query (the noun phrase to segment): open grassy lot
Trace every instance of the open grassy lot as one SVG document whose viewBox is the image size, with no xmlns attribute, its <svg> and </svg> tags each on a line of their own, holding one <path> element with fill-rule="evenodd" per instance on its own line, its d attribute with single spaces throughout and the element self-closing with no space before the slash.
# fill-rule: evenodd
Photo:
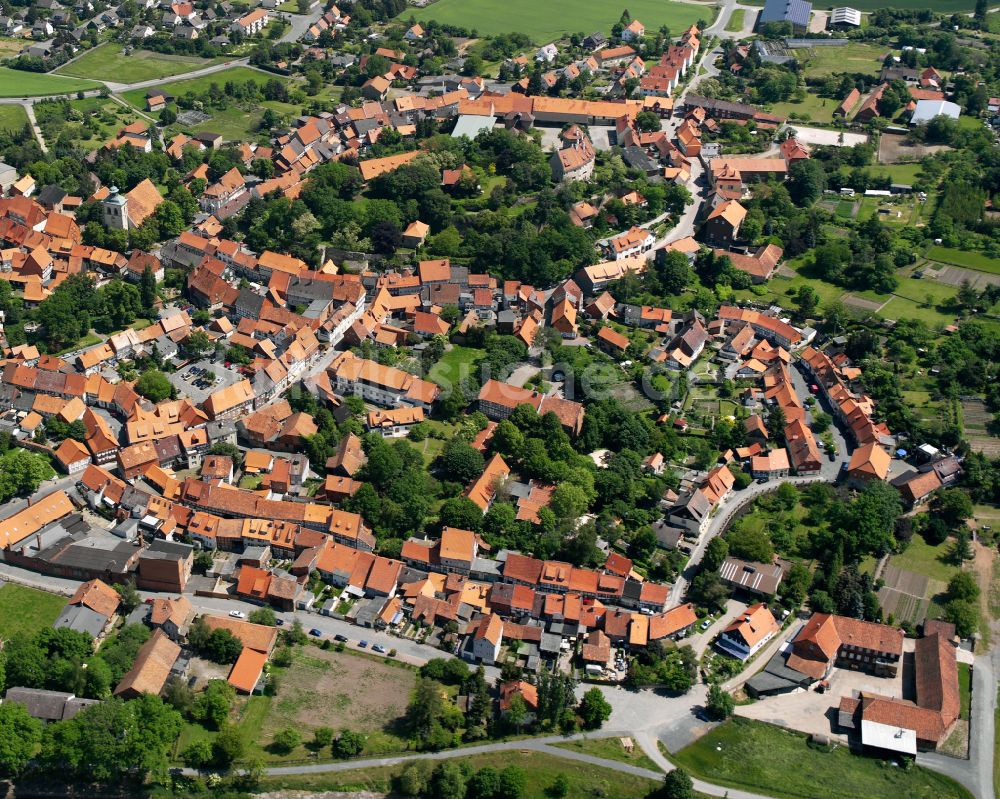
<svg viewBox="0 0 1000 799">
<path fill-rule="evenodd" d="M 0 640 L 6 640 L 21 633 L 31 634 L 39 630 L 52 625 L 67 602 L 65 597 L 11 583 L 7 583 L 0 587 Z"/>
<path fill-rule="evenodd" d="M 775 104 L 770 108 L 773 113 L 791 118 L 789 123 L 794 127 L 795 117 L 806 119 L 819 124 L 831 124 L 833 111 L 839 106 L 839 101 L 831 98 L 825 98 L 813 93 L 807 92 L 801 101 L 794 100 Z"/>
<path fill-rule="evenodd" d="M 500 769 L 513 764 L 521 768 L 529 775 L 522 799 L 548 799 L 550 789 L 559 774 L 564 774 L 568 780 L 569 790 L 566 795 L 575 799 L 586 797 L 614 797 L 618 799 L 645 799 L 659 784 L 655 781 L 541 753 L 526 750 L 518 752 L 503 752 L 472 756 L 455 760 L 475 770 L 490 766 Z M 279 788 L 312 792 L 335 791 L 370 791 L 381 794 L 390 791 L 392 778 L 403 770 L 403 765 L 331 773 L 274 777 L 263 779 L 262 789 L 271 791 Z M 433 763 L 427 763 L 428 768 L 433 768 Z"/>
<path fill-rule="evenodd" d="M 622 8 L 596 0 L 551 0 L 543 4 L 528 0 L 439 0 L 419 11 L 408 7 L 401 15 L 402 20 L 413 17 L 419 21 L 436 20 L 441 23 L 474 29 L 481 35 L 493 35 L 517 31 L 526 34 L 536 43 L 543 44 L 581 30 L 593 31 L 600 30 L 607 34 L 620 17 Z M 632 18 L 641 20 L 648 31 L 654 31 L 666 24 L 674 37 L 699 19 L 713 19 L 716 11 L 712 8 L 667 0 L 636 0 L 627 6 Z"/>
<path fill-rule="evenodd" d="M 13 57 L 19 54 L 21 50 L 25 48 L 26 44 L 25 39 L 6 37 L 0 37 L 0 58 L 4 58 Z"/>
<path fill-rule="evenodd" d="M 82 90 L 90 90 L 100 88 L 100 84 L 95 81 L 50 74 L 28 72 L 0 66 L 0 97 L 18 97 L 41 96 L 72 93 Z"/>
<path fill-rule="evenodd" d="M 948 552 L 951 545 L 948 541 L 936 546 L 928 544 L 920 534 L 913 534 L 909 544 L 903 552 L 892 556 L 890 562 L 899 568 L 926 576 L 932 579 L 946 582 L 958 571 L 957 567 L 948 560 Z"/>
<path fill-rule="evenodd" d="M 608 737 L 606 738 L 598 738 L 584 739 L 553 744 L 557 747 L 605 759 L 618 761 L 655 771 L 661 770 L 642 750 L 638 745 L 634 745 L 631 753 L 626 751 L 619 737 Z"/>
<path fill-rule="evenodd" d="M 761 792 L 772 797 L 802 799 L 881 799 L 892 796 L 903 796 L 914 799 L 966 798 L 971 795 L 957 783 L 944 776 L 918 766 L 906 770 L 888 765 L 883 760 L 852 754 L 847 748 L 839 747 L 830 752 L 823 752 L 809 746 L 804 735 L 763 723 L 735 717 L 673 756 L 676 762 L 701 778 L 719 784 Z"/>
<path fill-rule="evenodd" d="M 22 106 L 18 105 L 6 105 L 0 107 L 0 129 L 19 130 L 28 122 L 27 114 Z"/>
<path fill-rule="evenodd" d="M 827 75 L 840 72 L 877 73 L 881 68 L 881 62 L 877 59 L 885 54 L 887 48 L 883 45 L 852 42 L 843 46 L 814 47 L 806 51 L 800 51 L 805 62 L 805 74 L 815 76 Z"/>
<path fill-rule="evenodd" d="M 431 369 L 428 374 L 428 379 L 442 387 L 450 387 L 475 373 L 476 365 L 486 354 L 482 349 L 453 345 Z"/>
<path fill-rule="evenodd" d="M 123 55 L 123 46 L 117 43 L 106 43 L 91 50 L 75 61 L 56 70 L 56 74 L 100 80 L 108 80 L 120 83 L 133 83 L 178 75 L 218 63 L 223 59 L 203 59 L 196 56 L 170 55 L 139 49 L 127 55 Z"/>
<path fill-rule="evenodd" d="M 971 668 L 969 663 L 958 663 L 958 676 L 960 696 L 960 718 L 967 720 L 970 718 L 971 703 Z"/>
</svg>

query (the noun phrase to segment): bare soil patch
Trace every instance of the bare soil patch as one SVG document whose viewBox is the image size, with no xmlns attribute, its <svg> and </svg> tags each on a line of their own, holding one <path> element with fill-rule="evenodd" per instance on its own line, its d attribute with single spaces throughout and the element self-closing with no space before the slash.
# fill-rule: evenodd
<svg viewBox="0 0 1000 799">
<path fill-rule="evenodd" d="M 306 652 L 300 654 L 280 678 L 279 688 L 262 727 L 262 740 L 270 740 L 279 729 L 291 726 L 303 732 L 305 737 L 318 727 L 347 728 L 357 732 L 372 733 L 385 730 L 403 715 L 415 682 L 415 673 L 409 669 L 386 664 L 378 660 L 358 655 L 309 648 Z"/>
<path fill-rule="evenodd" d="M 907 144 L 905 135 L 884 133 L 880 140 L 878 156 L 879 163 L 888 164 L 917 161 L 929 154 L 950 149 L 947 145 L 923 145 Z"/>
</svg>

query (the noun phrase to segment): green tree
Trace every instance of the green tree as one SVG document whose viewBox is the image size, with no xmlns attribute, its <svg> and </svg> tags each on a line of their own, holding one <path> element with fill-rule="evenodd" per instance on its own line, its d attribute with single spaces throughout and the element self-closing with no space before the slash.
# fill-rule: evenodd
<svg viewBox="0 0 1000 799">
<path fill-rule="evenodd" d="M 974 604 L 968 601 L 959 599 L 952 599 L 945 605 L 945 618 L 956 626 L 956 630 L 959 636 L 966 638 L 972 635 L 978 629 L 979 621 L 979 614 Z"/>
<path fill-rule="evenodd" d="M 18 777 L 27 765 L 42 737 L 42 727 L 41 722 L 30 716 L 24 706 L 15 702 L 4 702 L 0 707 L 0 777 L 11 779 Z"/>
<path fill-rule="evenodd" d="M 931 509 L 945 521 L 949 528 L 953 529 L 973 516 L 973 505 L 968 493 L 960 488 L 949 488 L 941 490 L 934 495 L 931 504 Z"/>
<path fill-rule="evenodd" d="M 974 602 L 979 598 L 980 592 L 980 588 L 974 577 L 969 572 L 958 572 L 948 582 L 947 592 L 949 599 L 956 599 L 970 602 Z"/>
<path fill-rule="evenodd" d="M 362 752 L 366 742 L 366 738 L 363 734 L 346 729 L 342 729 L 337 739 L 333 743 L 333 755 L 340 758 L 348 758 L 356 756 Z"/>
<path fill-rule="evenodd" d="M 141 604 L 142 600 L 133 578 L 125 583 L 117 583 L 113 586 L 114 590 L 118 593 L 121 599 L 121 605 L 125 616 Z"/>
<path fill-rule="evenodd" d="M 171 397 L 173 388 L 166 375 L 158 370 L 151 369 L 144 372 L 139 378 L 135 385 L 136 392 L 154 403 L 158 403 Z"/>
<path fill-rule="evenodd" d="M 0 456 L 0 503 L 6 502 L 15 497 L 28 495 L 35 492 L 41 483 L 55 474 L 48 462 L 40 456 L 22 449 L 12 449 Z"/>
<path fill-rule="evenodd" d="M 285 727 L 277 732 L 274 736 L 271 747 L 273 751 L 285 755 L 289 754 L 301 744 L 301 736 L 298 730 L 293 727 Z"/>
<path fill-rule="evenodd" d="M 664 779 L 664 784 L 660 794 L 664 799 L 694 799 L 695 795 L 694 791 L 693 782 L 687 772 L 680 768 L 677 768 L 667 773 Z"/>
<path fill-rule="evenodd" d="M 206 768 L 212 764 L 215 758 L 212 742 L 207 739 L 201 739 L 192 742 L 181 752 L 181 759 L 187 767 L 197 769 L 202 769 Z"/>
<path fill-rule="evenodd" d="M 216 766 L 225 768 L 242 757 L 246 749 L 246 743 L 238 727 L 234 725 L 226 725 L 219 733 L 212 742 L 213 762 Z"/>
<path fill-rule="evenodd" d="M 241 653 L 243 646 L 240 640 L 229 631 L 221 628 L 212 631 L 204 647 L 204 653 L 212 660 L 217 663 L 235 663 Z"/>
<path fill-rule="evenodd" d="M 461 439 L 453 438 L 446 445 L 441 456 L 442 465 L 448 478 L 464 484 L 468 483 L 477 478 L 482 474 L 485 465 L 483 455 Z"/>
<path fill-rule="evenodd" d="M 438 799 L 465 799 L 466 779 L 464 772 L 458 764 L 450 761 L 444 761 L 437 765 L 432 774 L 430 782 L 430 795 Z"/>
<path fill-rule="evenodd" d="M 729 552 L 729 546 L 726 540 L 720 536 L 716 536 L 710 540 L 705 549 L 701 564 L 703 570 L 714 572 L 718 571 Z"/>
<path fill-rule="evenodd" d="M 193 713 L 203 724 L 211 729 L 219 730 L 225 725 L 236 697 L 235 690 L 226 680 L 214 679 L 209 681 L 204 692 L 195 701 Z"/>
<path fill-rule="evenodd" d="M 276 615 L 273 609 L 269 607 L 262 607 L 251 612 L 248 616 L 248 621 L 265 626 L 275 627 L 277 622 Z"/>
<path fill-rule="evenodd" d="M 717 719 L 726 719 L 732 716 L 735 708 L 735 702 L 732 696 L 719 685 L 714 682 L 709 688 L 706 704 L 706 708 L 710 715 Z"/>
<path fill-rule="evenodd" d="M 582 698 L 578 707 L 578 712 L 582 720 L 585 729 L 599 729 L 610 716 L 613 708 L 607 701 L 600 689 L 595 686 L 587 691 Z"/>
<path fill-rule="evenodd" d="M 155 275 L 150 265 L 147 264 L 142 274 L 140 284 L 140 297 L 143 308 L 146 313 L 152 314 L 157 300 L 156 283 Z"/>
</svg>

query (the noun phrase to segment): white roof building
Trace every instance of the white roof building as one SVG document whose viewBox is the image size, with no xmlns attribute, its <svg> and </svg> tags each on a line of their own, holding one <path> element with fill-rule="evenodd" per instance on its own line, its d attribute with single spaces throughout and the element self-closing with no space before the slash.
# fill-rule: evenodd
<svg viewBox="0 0 1000 799">
<path fill-rule="evenodd" d="M 879 723 L 868 720 L 862 720 L 862 742 L 864 746 L 913 755 L 917 754 L 916 735 L 914 730 Z"/>
<path fill-rule="evenodd" d="M 847 25 L 857 27 L 861 26 L 862 19 L 860 10 L 849 7 L 840 7 L 832 10 L 828 23 L 829 26 L 842 25 Z"/>
<path fill-rule="evenodd" d="M 918 100 L 910 121 L 910 125 L 916 125 L 926 123 L 938 116 L 945 116 L 955 120 L 959 119 L 961 108 L 955 103 L 943 100 Z"/>
</svg>

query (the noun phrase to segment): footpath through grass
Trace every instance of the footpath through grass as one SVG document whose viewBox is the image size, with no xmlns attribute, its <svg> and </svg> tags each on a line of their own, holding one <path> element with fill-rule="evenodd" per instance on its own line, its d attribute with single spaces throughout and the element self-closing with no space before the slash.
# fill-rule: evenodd
<svg viewBox="0 0 1000 799">
<path fill-rule="evenodd" d="M 559 774 L 566 775 L 569 791 L 564 795 L 577 799 L 584 797 L 613 797 L 617 799 L 647 799 L 660 782 L 588 764 L 528 750 L 500 752 L 450 759 L 455 762 L 466 764 L 474 771 L 489 766 L 499 769 L 515 764 L 529 775 L 521 799 L 550 799 L 552 786 Z M 260 790 L 274 791 L 278 789 L 314 792 L 345 791 L 389 793 L 392 787 L 392 779 L 404 769 L 405 764 L 339 772 L 264 778 Z M 432 769 L 436 763 L 424 761 L 424 768 Z"/>
<path fill-rule="evenodd" d="M 65 597 L 12 583 L 6 583 L 0 587 L 0 640 L 7 640 L 21 633 L 32 634 L 53 624 L 67 601 Z"/>
<path fill-rule="evenodd" d="M 27 72 L 0 66 L 0 97 L 21 97 L 44 96 L 75 93 L 81 90 L 89 90 L 101 88 L 101 84 L 95 81 L 59 75 Z"/>
<path fill-rule="evenodd" d="M 602 31 L 607 35 L 621 15 L 622 7 L 597 0 L 549 0 L 543 4 L 532 0 L 439 0 L 423 9 L 406 8 L 400 16 L 400 20 L 409 20 L 411 16 L 421 22 L 431 20 L 476 30 L 480 36 L 514 32 L 524 33 L 537 44 L 544 44 L 578 31 Z M 673 38 L 699 19 L 713 20 L 716 13 L 713 7 L 659 0 L 635 0 L 627 5 L 632 18 L 642 22 L 647 31 L 657 31 L 663 24 L 669 28 Z"/>
<path fill-rule="evenodd" d="M 643 751 L 636 743 L 631 753 L 626 751 L 618 737 L 608 737 L 606 738 L 597 738 L 583 739 L 552 744 L 556 747 L 589 755 L 609 760 L 614 760 L 654 771 L 661 771 L 660 767 L 650 758 Z"/>
<path fill-rule="evenodd" d="M 220 63 L 221 59 L 204 59 L 196 56 L 170 55 L 139 49 L 124 56 L 122 44 L 106 43 L 91 50 L 75 61 L 58 69 L 56 74 L 100 80 L 108 80 L 118 83 L 133 83 L 178 75 Z"/>
<path fill-rule="evenodd" d="M 969 799 L 968 791 L 949 778 L 918 766 L 905 769 L 876 758 L 853 754 L 843 746 L 828 752 L 811 747 L 804 735 L 760 722 L 735 717 L 673 756 L 675 761 L 694 775 L 717 784 L 759 792 L 780 799 L 885 799 L 889 797 L 905 797 L 909 799 Z"/>
</svg>

